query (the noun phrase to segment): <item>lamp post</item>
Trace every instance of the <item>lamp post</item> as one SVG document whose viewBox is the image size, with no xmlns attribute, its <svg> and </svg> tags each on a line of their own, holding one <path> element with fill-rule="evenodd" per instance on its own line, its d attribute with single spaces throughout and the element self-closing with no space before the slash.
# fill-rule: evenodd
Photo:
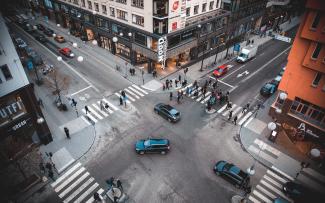
<svg viewBox="0 0 325 203">
<path fill-rule="evenodd" d="M 98 44 L 97 40 L 93 40 L 92 43 L 92 44 L 96 46 Z"/>
<path fill-rule="evenodd" d="M 201 62 L 201 66 L 199 70 L 199 71 L 203 71 L 203 65 L 204 59 L 205 49 L 203 49 L 203 53 Z M 202 31 L 202 27 L 201 24 L 198 24 L 197 27 L 200 31 L 199 36 L 198 34 L 198 38 L 199 38 Z M 207 36 L 207 34 L 204 42 L 205 43 Z"/>
<path fill-rule="evenodd" d="M 114 44 L 114 56 L 116 53 L 116 46 L 118 45 L 116 45 L 118 41 L 118 39 L 115 35 L 112 39 L 112 40 Z"/>
</svg>

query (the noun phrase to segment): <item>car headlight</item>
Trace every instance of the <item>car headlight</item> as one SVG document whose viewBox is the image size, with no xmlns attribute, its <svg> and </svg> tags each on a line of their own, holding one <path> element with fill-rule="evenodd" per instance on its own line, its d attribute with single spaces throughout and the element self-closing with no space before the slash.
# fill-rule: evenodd
<svg viewBox="0 0 325 203">
<path fill-rule="evenodd" d="M 72 57 L 75 55 L 72 53 L 69 55 Z"/>
<path fill-rule="evenodd" d="M 282 190 L 287 191 L 287 188 L 285 187 L 282 188 L 284 189 Z"/>
</svg>

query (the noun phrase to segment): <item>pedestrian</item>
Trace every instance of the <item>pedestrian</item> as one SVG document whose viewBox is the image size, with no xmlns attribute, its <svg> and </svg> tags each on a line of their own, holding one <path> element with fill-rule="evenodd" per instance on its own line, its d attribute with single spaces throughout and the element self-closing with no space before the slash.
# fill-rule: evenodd
<svg viewBox="0 0 325 203">
<path fill-rule="evenodd" d="M 118 188 L 119 188 L 123 190 L 122 184 L 120 180 L 118 178 L 116 182 Z"/>
<path fill-rule="evenodd" d="M 100 102 L 100 110 L 102 110 L 103 112 L 104 106 L 103 101 L 101 99 Z"/>
<path fill-rule="evenodd" d="M 46 173 L 45 172 L 45 168 L 43 162 L 40 162 L 39 167 L 42 174 Z"/>
<path fill-rule="evenodd" d="M 75 105 L 76 107 L 77 103 L 73 98 L 71 100 L 74 107 Z"/>
<path fill-rule="evenodd" d="M 70 139 L 69 130 L 67 127 L 64 127 L 64 131 L 66 135 L 67 138 Z"/>
<path fill-rule="evenodd" d="M 185 93 L 188 95 L 189 95 L 189 87 L 186 87 Z"/>
<path fill-rule="evenodd" d="M 47 162 L 45 166 L 45 168 L 49 169 L 48 170 L 48 171 L 52 171 L 52 164 L 49 162 Z"/>
<path fill-rule="evenodd" d="M 166 87 L 169 91 L 169 80 L 167 78 L 165 83 L 166 85 Z"/>
<path fill-rule="evenodd" d="M 104 106 L 106 110 L 110 107 L 109 106 L 108 103 L 105 103 L 105 106 Z"/>
<path fill-rule="evenodd" d="M 180 101 L 180 95 L 178 93 L 177 98 L 177 102 L 179 105 Z"/>
<path fill-rule="evenodd" d="M 120 105 L 121 107 L 123 104 L 123 97 L 121 95 L 119 99 Z"/>
<path fill-rule="evenodd" d="M 93 196 L 94 200 L 97 201 L 101 201 L 101 199 L 98 193 L 96 191 Z"/>
<path fill-rule="evenodd" d="M 169 80 L 170 87 L 172 88 L 172 80 Z"/>
<path fill-rule="evenodd" d="M 184 93 L 181 89 L 180 91 L 180 95 L 181 99 L 183 99 L 183 95 Z"/>
<path fill-rule="evenodd" d="M 231 110 L 229 112 L 228 119 L 229 121 L 232 117 L 232 115 L 233 111 Z"/>
<path fill-rule="evenodd" d="M 249 110 L 250 104 L 251 103 L 247 103 L 246 106 L 247 112 Z"/>
<path fill-rule="evenodd" d="M 242 114 L 247 112 L 245 111 L 247 110 L 246 107 L 247 106 L 243 107 L 241 114 L 242 112 Z"/>
<path fill-rule="evenodd" d="M 181 81 L 182 78 L 180 74 L 178 77 L 179 82 L 180 81 Z"/>
<path fill-rule="evenodd" d="M 254 44 L 254 38 L 251 43 Z"/>
<path fill-rule="evenodd" d="M 170 101 L 172 101 L 173 94 L 174 93 L 170 92 Z"/>
<path fill-rule="evenodd" d="M 41 98 L 39 98 L 38 101 L 39 106 L 43 107 L 44 108 L 43 102 Z"/>
<path fill-rule="evenodd" d="M 236 125 L 237 119 L 238 119 L 237 115 L 236 115 L 233 120 L 234 125 Z"/>
<path fill-rule="evenodd" d="M 192 93 L 192 89 L 193 91 L 192 87 L 189 87 L 189 97 Z"/>
<path fill-rule="evenodd" d="M 249 186 L 245 188 L 245 190 L 244 197 L 248 196 L 247 195 L 251 193 L 251 186 Z"/>
<path fill-rule="evenodd" d="M 230 93 L 229 92 L 228 90 L 226 93 L 226 94 L 228 97 Z"/>
<path fill-rule="evenodd" d="M 209 79 L 208 83 L 209 87 L 211 87 L 212 81 L 212 79 Z"/>
<path fill-rule="evenodd" d="M 87 115 L 88 112 L 90 112 L 87 105 L 85 105 L 85 109 Z"/>
<path fill-rule="evenodd" d="M 165 91 L 166 87 L 164 83 L 163 86 L 163 91 Z"/>
<path fill-rule="evenodd" d="M 48 171 L 48 176 L 54 181 L 55 181 L 54 176 L 54 174 L 52 170 Z"/>
<path fill-rule="evenodd" d="M 175 79 L 175 87 L 177 88 L 178 81 L 179 80 Z"/>
<path fill-rule="evenodd" d="M 217 81 L 213 83 L 213 88 L 216 89 L 218 85 L 218 80 L 215 80 Z"/>
<path fill-rule="evenodd" d="M 121 94 L 124 99 L 126 96 L 126 94 L 124 90 L 123 91 L 122 89 Z"/>
<path fill-rule="evenodd" d="M 195 80 L 193 84 L 194 88 L 198 89 L 196 88 L 199 86 L 197 84 L 197 80 Z"/>
</svg>

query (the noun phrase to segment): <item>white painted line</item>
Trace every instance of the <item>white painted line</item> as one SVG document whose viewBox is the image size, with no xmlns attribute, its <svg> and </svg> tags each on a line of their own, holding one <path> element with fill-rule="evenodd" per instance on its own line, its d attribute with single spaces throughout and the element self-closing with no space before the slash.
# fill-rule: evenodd
<svg viewBox="0 0 325 203">
<path fill-rule="evenodd" d="M 67 188 L 62 192 L 59 195 L 60 198 L 62 198 L 68 194 L 70 192 L 79 184 L 90 175 L 89 172 L 84 173 L 80 178 L 79 178 L 74 182 Z M 65 186 L 70 183 L 68 181 Z M 74 177 L 73 180 L 75 177 L 74 175 Z M 71 180 L 70 181 L 71 183 Z"/>
<path fill-rule="evenodd" d="M 112 104 L 107 100 L 105 98 L 101 99 L 105 102 L 112 108 L 116 111 L 119 110 L 116 106 Z"/>
<path fill-rule="evenodd" d="M 275 178 L 283 183 L 286 183 L 287 181 L 281 177 L 272 172 L 273 171 L 267 170 L 267 173 L 272 176 L 275 177 Z"/>
<path fill-rule="evenodd" d="M 127 99 L 131 100 L 133 102 L 137 101 L 136 100 L 128 94 L 126 94 Z M 125 88 L 124 90 L 127 92 Z"/>
<path fill-rule="evenodd" d="M 281 189 L 282 188 L 282 184 L 279 183 L 270 178 L 269 176 L 265 175 L 262 177 L 267 180 L 273 184 L 274 185 Z"/>
<path fill-rule="evenodd" d="M 225 105 L 216 112 L 219 113 L 220 113 L 226 109 L 227 105 L 228 104 Z"/>
<path fill-rule="evenodd" d="M 241 66 L 232 72 L 223 77 L 222 80 L 224 80 L 239 70 L 244 67 L 245 67 L 246 64 L 245 64 Z"/>
<path fill-rule="evenodd" d="M 215 77 L 211 76 L 208 77 L 212 79 L 214 80 L 217 80 Z"/>
<path fill-rule="evenodd" d="M 253 197 L 251 196 L 250 195 L 248 199 L 252 201 L 254 203 L 262 203 Z"/>
<path fill-rule="evenodd" d="M 255 118 L 251 117 L 250 117 L 246 123 L 245 121 L 244 127 L 245 127 Z"/>
<path fill-rule="evenodd" d="M 221 115 L 226 116 L 227 116 L 231 110 L 232 110 L 238 105 L 234 104 L 233 104 L 231 109 L 230 109 L 226 111 Z M 233 115 L 234 115 L 234 114 L 233 113 Z"/>
<path fill-rule="evenodd" d="M 89 125 L 91 125 L 91 123 L 83 116 L 81 116 L 82 120 L 83 120 Z"/>
<path fill-rule="evenodd" d="M 136 90 L 130 86 L 128 88 L 134 92 L 142 97 L 144 96 L 146 95 L 144 95 L 140 92 Z"/>
<path fill-rule="evenodd" d="M 116 92 L 115 95 L 119 98 L 122 96 L 120 94 Z M 130 104 L 131 103 L 127 98 L 126 103 Z"/>
<path fill-rule="evenodd" d="M 269 145 L 261 140 L 257 139 L 256 140 L 255 138 L 254 143 L 260 146 L 264 145 L 266 150 L 277 156 L 278 156 L 282 153 L 280 151 Z"/>
<path fill-rule="evenodd" d="M 212 92 L 207 92 L 205 95 L 205 99 L 203 100 L 207 99 L 209 99 L 209 97 L 208 97 L 211 93 Z M 201 99 L 203 99 L 203 93 L 201 98 L 200 96 L 200 100 L 199 99 L 195 100 L 198 102 L 201 101 Z"/>
<path fill-rule="evenodd" d="M 142 89 L 138 86 L 134 84 L 131 85 L 145 94 L 148 94 L 148 92 L 146 92 L 146 91 Z"/>
<path fill-rule="evenodd" d="M 98 107 L 95 103 L 93 104 L 92 104 L 95 109 L 97 109 L 100 113 L 104 115 L 104 117 L 107 117 L 109 115 L 107 113 L 101 110 L 99 106 Z M 100 104 L 100 101 L 97 102 Z M 104 109 L 105 109 L 105 108 L 104 107 Z"/>
<path fill-rule="evenodd" d="M 73 96 L 83 91 L 87 90 L 87 89 L 92 87 L 93 86 L 89 86 L 87 87 L 82 89 L 74 93 L 70 94 L 70 96 Z"/>
<path fill-rule="evenodd" d="M 254 195 L 261 199 L 266 203 L 272 203 L 272 201 L 267 198 L 259 192 L 255 190 L 253 192 Z"/>
<path fill-rule="evenodd" d="M 219 82 L 228 86 L 232 88 L 233 88 L 235 87 L 227 83 L 222 81 L 223 80 L 218 80 Z"/>
<path fill-rule="evenodd" d="M 274 166 L 272 166 L 272 170 L 273 169 L 279 173 L 284 176 L 288 179 L 292 181 L 294 181 L 294 178 L 287 174 L 282 171 Z"/>
<path fill-rule="evenodd" d="M 75 200 L 74 203 L 79 203 L 94 191 L 99 185 L 100 184 L 96 183 L 94 184 L 84 192 L 83 192 L 81 196 L 77 197 L 79 198 Z"/>
<path fill-rule="evenodd" d="M 233 111 L 233 115 L 236 115 L 242 108 L 243 107 L 239 106 Z M 238 116 L 237 117 L 238 119 Z"/>
<path fill-rule="evenodd" d="M 286 199 L 290 202 L 292 202 L 292 200 L 287 197 L 286 198 L 286 194 L 285 196 L 281 191 L 270 184 L 263 180 L 262 180 L 259 182 L 265 186 L 270 189 L 277 194 Z"/>
<path fill-rule="evenodd" d="M 74 179 L 86 170 L 83 166 L 82 168 L 81 168 L 73 174 L 70 176 L 63 182 L 57 187 L 54 189 L 57 193 L 65 187 Z"/>
<path fill-rule="evenodd" d="M 201 104 L 203 104 L 209 100 L 210 98 L 210 96 L 208 96 L 212 93 L 211 92 L 207 92 L 209 93 L 206 93 L 206 97 L 202 102 L 201 100 Z"/>
<path fill-rule="evenodd" d="M 238 119 L 240 119 L 244 114 L 245 113 L 241 113 L 238 115 Z"/>
<path fill-rule="evenodd" d="M 93 196 L 92 196 L 85 202 L 87 203 L 91 203 L 95 201 Z M 97 192 L 99 194 L 101 199 L 103 199 L 101 195 L 104 191 L 101 187 Z"/>
<path fill-rule="evenodd" d="M 258 148 L 253 145 L 250 145 L 248 148 L 248 150 L 256 154 L 257 155 L 259 156 L 257 157 L 264 159 L 269 162 L 271 162 L 271 163 L 275 161 L 275 158 L 274 158 L 268 154 L 263 151 L 262 149 Z"/>
<path fill-rule="evenodd" d="M 185 91 L 187 87 L 189 88 L 190 87 L 194 84 L 192 83 L 188 85 L 183 88 L 182 91 Z"/>
<path fill-rule="evenodd" d="M 76 164 L 65 173 L 61 176 L 54 182 L 50 185 L 53 187 L 53 188 L 63 180 L 67 177 L 76 169 L 81 166 L 81 163 L 79 162 Z"/>
<path fill-rule="evenodd" d="M 136 95 L 136 94 L 132 92 L 128 89 L 124 89 L 127 93 L 132 95 L 133 96 L 137 99 L 140 99 L 140 97 Z"/>
<path fill-rule="evenodd" d="M 89 185 L 90 185 L 93 180 L 94 182 L 94 178 L 91 178 L 89 179 L 76 190 L 67 198 L 62 202 L 67 203 L 69 202 L 74 198 L 83 190 Z"/>
<path fill-rule="evenodd" d="M 84 109 L 82 109 L 82 112 L 87 115 L 84 116 L 87 116 L 96 123 L 97 122 L 99 121 L 90 114 L 91 113 L 86 114 L 86 110 Z"/>
<path fill-rule="evenodd" d="M 94 115 L 101 120 L 102 118 L 103 120 L 103 117 L 97 113 L 94 109 L 89 106 L 88 107 L 88 108 L 91 114 L 95 114 Z"/>
<path fill-rule="evenodd" d="M 267 196 L 272 198 L 273 199 L 274 199 L 278 196 L 276 196 L 272 193 L 263 188 L 262 186 L 258 185 L 255 187 L 260 191 L 267 195 Z"/>
<path fill-rule="evenodd" d="M 239 122 L 239 123 L 237 124 L 242 125 L 249 116 L 252 115 L 252 112 L 248 112 Z"/>
</svg>

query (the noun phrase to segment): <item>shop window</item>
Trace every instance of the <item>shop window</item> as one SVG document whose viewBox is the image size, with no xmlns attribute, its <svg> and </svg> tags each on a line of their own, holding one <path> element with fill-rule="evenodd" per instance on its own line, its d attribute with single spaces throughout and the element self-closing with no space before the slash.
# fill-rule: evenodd
<svg viewBox="0 0 325 203">
<path fill-rule="evenodd" d="M 95 11 L 99 12 L 99 7 L 98 3 L 94 3 L 95 9 Z"/>
<path fill-rule="evenodd" d="M 88 13 L 87 15 L 85 12 L 84 17 L 85 22 L 90 22 L 90 18 Z"/>
<path fill-rule="evenodd" d="M 102 12 L 103 14 L 107 14 L 107 10 L 106 5 L 102 5 Z"/>
<path fill-rule="evenodd" d="M 320 12 L 317 12 L 314 18 L 313 22 L 311 26 L 312 29 L 316 29 L 320 21 L 321 17 Z"/>
<path fill-rule="evenodd" d="M 312 59 L 317 59 L 322 48 L 322 44 L 321 43 L 317 43 L 314 51 L 312 55 Z"/>
<path fill-rule="evenodd" d="M 205 12 L 206 10 L 206 8 L 207 4 L 205 3 L 203 4 L 202 5 L 202 12 Z"/>
<path fill-rule="evenodd" d="M 116 2 L 126 4 L 127 2 L 127 0 L 116 0 Z"/>
<path fill-rule="evenodd" d="M 84 7 L 85 7 L 85 0 L 81 0 L 81 6 Z"/>
<path fill-rule="evenodd" d="M 209 4 L 209 10 L 212 10 L 214 5 L 214 1 L 211 1 Z"/>
<path fill-rule="evenodd" d="M 144 26 L 144 17 L 143 16 L 139 16 L 134 14 L 132 14 L 132 23 L 133 23 L 137 25 Z"/>
<path fill-rule="evenodd" d="M 192 8 L 188 7 L 190 8 L 186 8 L 186 16 L 189 17 L 190 15 L 190 9 Z"/>
<path fill-rule="evenodd" d="M 221 0 L 217 0 L 216 3 L 216 7 L 218 10 L 219 6 L 219 1 Z M 230 9 L 229 8 L 229 10 L 230 10 Z"/>
<path fill-rule="evenodd" d="M 88 5 L 88 9 L 92 10 L 92 2 L 91 1 L 87 1 Z"/>
<path fill-rule="evenodd" d="M 195 5 L 197 6 L 194 6 L 194 14 L 198 14 L 199 5 Z"/>
<path fill-rule="evenodd" d="M 112 7 L 110 7 L 110 16 L 115 17 L 115 9 Z"/>
<path fill-rule="evenodd" d="M 78 0 L 73 0 L 73 4 L 78 5 L 79 5 Z"/>
<path fill-rule="evenodd" d="M 146 46 L 146 36 L 143 34 L 136 32 L 134 38 L 135 42 Z"/>
<path fill-rule="evenodd" d="M 175 35 L 177 36 L 173 36 L 168 39 L 168 48 L 174 47 L 175 46 L 181 42 L 181 36 L 179 35 Z"/>
<path fill-rule="evenodd" d="M 7 64 L 0 66 L 0 68 L 2 72 L 4 77 L 7 81 L 13 78 L 11 73 L 7 65 Z"/>
<path fill-rule="evenodd" d="M 131 5 L 135 7 L 142 8 L 144 7 L 144 0 L 132 0 L 131 3 Z"/>
<path fill-rule="evenodd" d="M 322 73 L 318 72 L 317 72 L 313 81 L 312 84 L 313 87 L 317 87 L 318 86 L 322 76 Z"/>
<path fill-rule="evenodd" d="M 119 17 L 119 19 L 127 21 L 127 12 L 125 11 L 121 11 L 123 10 L 116 9 L 116 15 L 118 19 Z"/>
</svg>

